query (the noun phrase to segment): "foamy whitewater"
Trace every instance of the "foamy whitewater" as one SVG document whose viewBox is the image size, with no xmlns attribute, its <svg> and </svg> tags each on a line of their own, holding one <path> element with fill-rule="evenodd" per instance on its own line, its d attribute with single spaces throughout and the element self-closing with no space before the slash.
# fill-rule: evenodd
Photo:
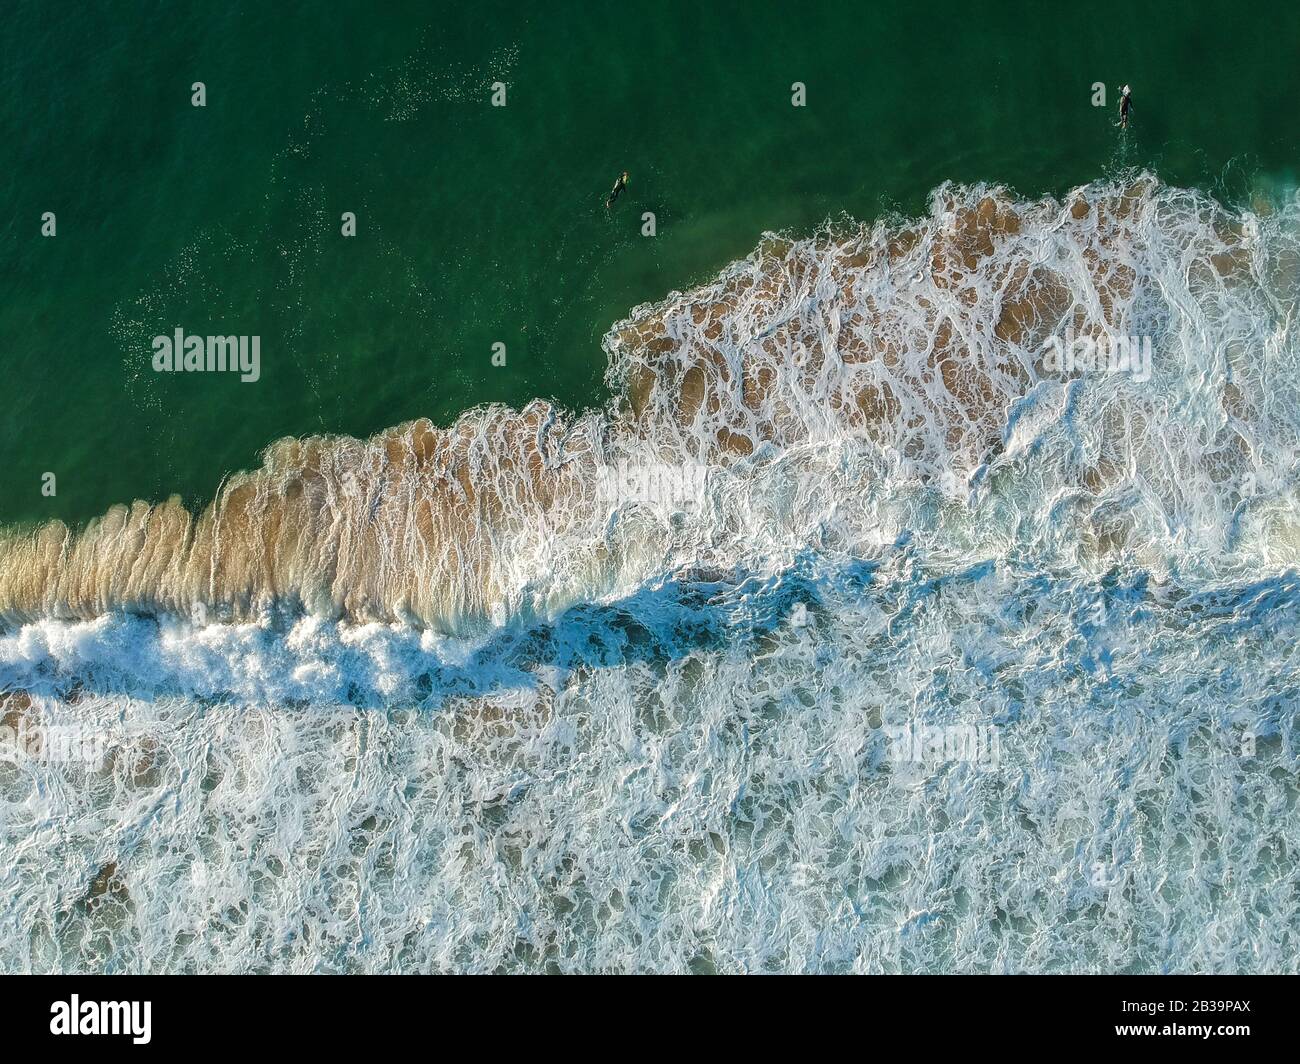
<svg viewBox="0 0 1300 1064">
<path fill-rule="evenodd" d="M 6 971 L 1297 971 L 1300 942 L 1297 696 L 1300 691 L 1300 453 L 1300 201 L 1240 213 L 1142 174 L 1031 202 L 987 186 L 938 188 L 926 218 L 831 226 L 803 240 L 772 235 L 711 283 L 636 309 L 606 336 L 611 404 L 574 416 L 543 403 L 469 410 L 447 429 L 416 421 L 364 441 L 326 436 L 272 444 L 261 469 L 232 477 L 202 514 L 172 502 L 117 508 L 86 528 L 10 529 L 0 548 L 0 965 Z"/>
</svg>

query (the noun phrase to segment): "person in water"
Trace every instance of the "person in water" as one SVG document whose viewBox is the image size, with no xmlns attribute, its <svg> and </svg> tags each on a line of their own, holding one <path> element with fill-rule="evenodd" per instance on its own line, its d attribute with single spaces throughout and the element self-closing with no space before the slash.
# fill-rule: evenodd
<svg viewBox="0 0 1300 1064">
<path fill-rule="evenodd" d="M 1126 129 L 1127 127 L 1131 105 L 1131 88 L 1126 84 L 1121 91 L 1120 116 L 1120 127 Z"/>
<path fill-rule="evenodd" d="M 629 172 L 623 171 L 615 183 L 606 200 L 605 206 L 608 210 L 612 207 L 621 193 L 627 186 L 629 179 Z"/>
</svg>

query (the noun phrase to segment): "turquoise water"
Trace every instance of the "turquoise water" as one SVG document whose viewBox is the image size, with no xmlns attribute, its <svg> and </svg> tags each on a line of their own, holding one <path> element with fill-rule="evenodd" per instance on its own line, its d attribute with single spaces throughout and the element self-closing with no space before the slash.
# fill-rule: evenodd
<svg viewBox="0 0 1300 1064">
<path fill-rule="evenodd" d="M 0 431 L 0 901 L 0 970 L 140 972 L 1292 972 L 1300 955 L 1295 853 L 1300 844 L 1300 333 L 1296 8 L 934 6 L 878 11 L 840 3 L 724 14 L 682 4 L 529 14 L 490 4 L 459 12 L 422 5 L 132 6 L 67 14 L 21 2 L 4 39 L 5 265 L 0 317 L 9 404 Z M 261 379 L 151 370 L 152 337 L 185 332 L 260 336 Z M 1134 85 L 1132 128 L 1115 128 L 1116 90 Z M 621 169 L 632 183 L 612 211 L 602 199 Z M 109 507 L 178 494 L 187 507 Z M 58 236 L 39 237 L 42 210 L 57 212 Z"/>
<path fill-rule="evenodd" d="M 8 404 L 0 438 L 0 521 L 85 520 L 130 499 L 208 501 L 224 474 L 257 465 L 260 450 L 279 436 L 334 432 L 363 436 L 420 415 L 444 425 L 473 403 L 548 397 L 574 409 L 600 401 L 605 363 L 599 337 L 634 306 L 699 282 L 752 249 L 765 229 L 806 232 L 830 215 L 872 219 L 891 208 L 914 214 L 943 180 L 1004 182 L 1027 196 L 1062 191 L 1125 166 L 1153 166 L 1169 184 L 1200 186 L 1232 202 L 1249 202 L 1257 187 L 1293 182 L 1300 121 L 1293 106 L 1300 83 L 1291 48 L 1300 18 L 1288 4 L 1263 12 L 1225 4 L 1110 4 L 1047 12 L 1039 5 L 747 6 L 743 13 L 678 3 L 527 14 L 511 3 L 435 10 L 424 4 L 244 5 L 122 5 L 73 12 L 24 1 L 8 12 L 0 132 L 7 147 L 0 340 L 7 355 Z M 258 385 L 200 377 L 157 378 L 148 368 L 151 338 L 182 326 L 192 333 L 261 334 L 264 368 Z M 1127 138 L 1112 126 L 1120 83 L 1135 85 L 1135 122 Z M 607 217 L 602 198 L 620 169 L 632 172 L 629 192 Z M 360 218 L 355 240 L 338 235 L 344 210 Z M 43 211 L 57 213 L 58 237 L 39 237 Z M 507 107 L 489 107 L 490 85 L 507 82 Z M 208 107 L 190 107 L 190 84 L 205 81 Z M 657 214 L 658 236 L 639 235 L 644 210 Z M 1108 108 L 1090 106 L 1096 81 L 1108 86 Z M 807 85 L 807 107 L 790 106 L 793 82 Z M 507 368 L 491 367 L 494 342 L 507 344 Z M 43 472 L 58 476 L 56 497 L 41 495 Z"/>
</svg>

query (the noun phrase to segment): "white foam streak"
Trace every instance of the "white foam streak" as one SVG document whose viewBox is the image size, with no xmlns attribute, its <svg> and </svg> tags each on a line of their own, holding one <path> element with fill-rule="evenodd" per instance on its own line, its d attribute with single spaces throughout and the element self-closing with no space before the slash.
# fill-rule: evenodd
<svg viewBox="0 0 1300 1064">
<path fill-rule="evenodd" d="M 615 404 L 572 421 L 543 406 L 471 411 L 445 432 L 419 422 L 373 439 L 281 442 L 205 525 L 168 510 L 117 527 L 3 585 L 16 621 L 0 634 L 0 970 L 11 970 L 1296 971 L 1300 934 L 1296 895 L 1298 724 L 1300 344 L 1293 326 L 1300 273 L 1300 207 L 1245 217 L 1146 177 L 1027 204 L 987 187 L 938 189 L 928 218 L 765 243 L 709 285 L 636 310 L 607 337 Z M 1042 344 L 1068 327 L 1082 337 L 1150 336 L 1151 374 L 1045 371 Z M 923 739 L 903 758 L 891 744 L 898 733 L 947 736 L 946 757 L 930 762 Z M 952 757 L 952 735 L 995 735 L 996 757 Z M 129 540 L 134 584 L 92 566 Z M 141 553 L 180 530 L 206 551 Z M 236 621 L 196 624 L 187 614 L 195 596 Z"/>
</svg>

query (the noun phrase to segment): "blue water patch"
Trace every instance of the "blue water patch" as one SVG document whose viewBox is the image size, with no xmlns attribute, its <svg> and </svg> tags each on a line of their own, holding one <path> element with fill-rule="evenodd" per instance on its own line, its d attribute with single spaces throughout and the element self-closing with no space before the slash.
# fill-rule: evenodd
<svg viewBox="0 0 1300 1064">
<path fill-rule="evenodd" d="M 30 690 L 47 728 L 69 718 L 54 695 L 74 699 L 77 721 L 98 721 L 111 755 L 98 767 L 19 757 L 0 761 L 4 870 L 34 885 L 4 903 L 1 967 L 48 966 L 58 958 L 120 967 L 279 969 L 985 971 L 1296 971 L 1297 723 L 1300 659 L 1294 640 L 1300 585 L 1294 572 L 1239 585 L 1185 587 L 1117 569 L 1098 582 L 989 562 L 938 572 L 903 550 L 880 560 L 833 561 L 807 553 L 778 575 L 687 571 L 612 602 L 578 604 L 549 621 L 503 626 L 472 647 L 380 625 L 361 630 L 303 620 L 289 631 L 179 630 L 134 617 L 24 630 L 0 640 L 0 684 Z M 133 915 L 114 931 L 83 915 L 58 916 L 59 898 L 128 849 L 121 889 Z M 74 845 L 35 825 L 79 809 L 101 827 Z M 178 922 L 211 920 L 237 894 L 249 912 L 197 938 L 180 935 Z"/>
</svg>

